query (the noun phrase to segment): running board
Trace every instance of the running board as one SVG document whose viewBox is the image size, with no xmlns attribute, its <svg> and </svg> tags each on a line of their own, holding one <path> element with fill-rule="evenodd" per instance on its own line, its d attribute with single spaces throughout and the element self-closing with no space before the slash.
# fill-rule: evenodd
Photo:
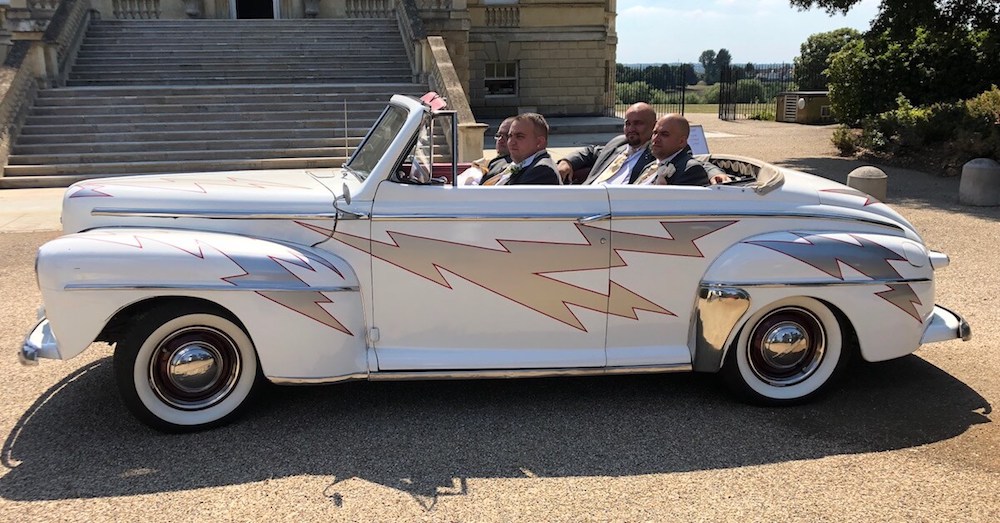
<svg viewBox="0 0 1000 523">
<path fill-rule="evenodd" d="M 358 380 L 381 381 L 463 380 L 484 379 L 508 379 L 613 375 L 669 373 L 693 371 L 690 363 L 679 364 L 640 366 L 580 368 L 470 370 L 385 371 L 368 373 L 360 373 L 324 378 L 266 377 L 275 384 L 292 385 L 324 384 Z"/>
</svg>

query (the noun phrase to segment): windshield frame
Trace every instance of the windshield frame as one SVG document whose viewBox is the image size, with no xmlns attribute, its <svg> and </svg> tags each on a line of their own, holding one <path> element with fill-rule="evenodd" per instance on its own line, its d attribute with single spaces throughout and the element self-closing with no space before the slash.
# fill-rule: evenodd
<svg viewBox="0 0 1000 523">
<path fill-rule="evenodd" d="M 370 129 L 349 159 L 344 165 L 345 170 L 355 175 L 361 181 L 366 180 L 391 147 L 405 127 L 410 114 L 406 108 L 390 103 L 383 111 L 376 122 Z"/>
</svg>

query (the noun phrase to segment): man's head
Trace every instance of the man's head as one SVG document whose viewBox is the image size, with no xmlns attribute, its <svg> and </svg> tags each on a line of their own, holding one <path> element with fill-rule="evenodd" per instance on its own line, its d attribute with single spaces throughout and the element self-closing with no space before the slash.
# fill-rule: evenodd
<svg viewBox="0 0 1000 523">
<path fill-rule="evenodd" d="M 658 120 L 653 128 L 650 149 L 651 153 L 659 160 L 665 159 L 681 150 L 686 146 L 690 130 L 689 122 L 684 117 L 677 114 L 667 114 Z"/>
<path fill-rule="evenodd" d="M 507 143 L 511 124 L 515 117 L 508 117 L 501 123 L 495 136 L 496 142 L 495 149 L 498 156 L 505 156 L 509 155 L 508 145 Z"/>
<path fill-rule="evenodd" d="M 545 119 L 542 115 L 535 113 L 524 113 L 515 117 L 511 123 L 507 145 L 513 162 L 520 162 L 539 151 L 546 148 L 549 128 Z"/>
<path fill-rule="evenodd" d="M 626 111 L 623 131 L 628 144 L 633 148 L 638 147 L 646 143 L 650 140 L 656 119 L 656 114 L 654 109 L 648 104 L 644 102 L 640 102 L 630 106 Z"/>
</svg>

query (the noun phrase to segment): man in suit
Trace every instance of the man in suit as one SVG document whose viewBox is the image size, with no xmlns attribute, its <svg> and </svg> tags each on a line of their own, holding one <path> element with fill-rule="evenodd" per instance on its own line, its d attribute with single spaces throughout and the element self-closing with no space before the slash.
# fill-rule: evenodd
<svg viewBox="0 0 1000 523">
<path fill-rule="evenodd" d="M 709 175 L 704 164 L 693 158 L 692 151 L 687 142 L 690 130 L 689 122 L 684 117 L 677 114 L 667 114 L 658 120 L 653 129 L 649 148 L 656 160 L 645 168 L 636 180 L 634 184 L 677 185 L 709 185 Z"/>
<path fill-rule="evenodd" d="M 482 179 L 484 181 L 501 173 L 506 166 L 510 163 L 510 157 L 507 143 L 511 124 L 515 117 L 508 117 L 501 123 L 495 136 L 495 149 L 498 155 L 488 163 L 487 170 Z"/>
<path fill-rule="evenodd" d="M 640 102 L 631 106 L 626 110 L 623 128 L 624 134 L 616 137 L 603 146 L 590 146 L 577 150 L 558 162 L 559 171 L 564 180 L 570 180 L 574 171 L 586 168 L 591 168 L 584 184 L 624 184 L 633 183 L 646 166 L 655 160 L 647 147 L 651 137 L 656 118 L 655 110 L 648 103 Z"/>
<path fill-rule="evenodd" d="M 544 117 L 536 113 L 525 113 L 515 117 L 511 123 L 507 144 L 512 162 L 499 174 L 483 181 L 483 185 L 550 184 L 557 185 L 562 183 L 557 171 L 555 164 L 547 151 L 548 125 Z"/>
</svg>

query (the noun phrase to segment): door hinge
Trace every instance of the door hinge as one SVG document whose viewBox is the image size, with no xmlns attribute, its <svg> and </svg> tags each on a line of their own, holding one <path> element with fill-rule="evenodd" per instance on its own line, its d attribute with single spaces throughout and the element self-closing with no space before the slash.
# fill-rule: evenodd
<svg viewBox="0 0 1000 523">
<path fill-rule="evenodd" d="M 369 342 L 373 344 L 379 341 L 380 334 L 378 327 L 373 327 L 368 330 L 368 338 Z"/>
</svg>

